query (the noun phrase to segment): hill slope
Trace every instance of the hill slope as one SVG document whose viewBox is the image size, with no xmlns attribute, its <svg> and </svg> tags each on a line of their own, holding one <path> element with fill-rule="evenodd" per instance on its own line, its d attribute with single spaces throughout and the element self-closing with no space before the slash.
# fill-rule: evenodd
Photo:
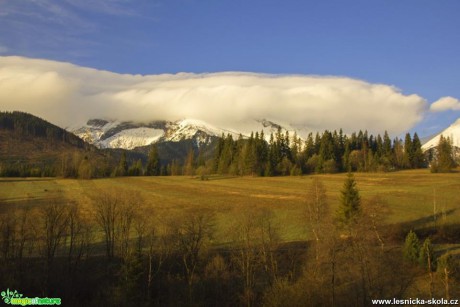
<svg viewBox="0 0 460 307">
<path fill-rule="evenodd" d="M 94 169 L 95 171 L 94 175 L 100 174 L 104 165 L 110 162 L 106 155 L 101 152 L 94 146 L 87 143 L 78 137 L 67 131 L 42 119 L 27 113 L 19 112 L 0 112 L 0 175 L 5 176 L 52 176 L 57 175 L 70 176 L 74 176 L 78 175 L 78 168 L 83 165 L 100 165 Z"/>
</svg>

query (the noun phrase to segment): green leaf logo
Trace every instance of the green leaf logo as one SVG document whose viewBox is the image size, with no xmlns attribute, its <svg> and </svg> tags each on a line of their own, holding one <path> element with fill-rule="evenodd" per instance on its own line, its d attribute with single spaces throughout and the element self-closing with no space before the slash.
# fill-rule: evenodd
<svg viewBox="0 0 460 307">
<path fill-rule="evenodd" d="M 2 297 L 2 300 L 7 304 L 11 304 L 11 299 L 14 298 L 21 298 L 23 295 L 17 292 L 19 291 L 16 290 L 12 291 L 8 289 L 5 291 L 3 291 L 0 293 Z"/>
</svg>

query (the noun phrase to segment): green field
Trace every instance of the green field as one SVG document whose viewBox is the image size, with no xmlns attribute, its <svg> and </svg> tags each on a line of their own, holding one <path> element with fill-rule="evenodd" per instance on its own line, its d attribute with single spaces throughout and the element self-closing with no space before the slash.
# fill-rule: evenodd
<svg viewBox="0 0 460 307">
<path fill-rule="evenodd" d="M 163 221 L 188 209 L 209 209 L 215 213 L 216 225 L 215 244 L 225 244 L 227 240 L 231 226 L 247 208 L 268 209 L 273 212 L 280 232 L 281 238 L 285 241 L 305 240 L 308 236 L 305 226 L 304 209 L 309 187 L 313 177 L 319 178 L 326 185 L 328 200 L 332 209 L 336 209 L 340 200 L 340 193 L 346 174 L 336 174 L 295 177 L 212 177 L 206 181 L 183 176 L 175 177 L 125 177 L 91 180 L 79 180 L 50 178 L 38 179 L 4 178 L 0 180 L 0 211 L 12 206 L 36 206 L 53 201 L 72 200 L 80 202 L 84 207 L 91 203 L 90 195 L 100 190 L 113 189 L 123 189 L 131 193 L 141 195 L 146 207 L 153 209 L 153 216 Z M 438 213 L 445 212 L 443 220 L 447 224 L 460 222 L 460 173 L 432 174 L 425 170 L 416 170 L 391 173 L 356 173 L 355 177 L 361 194 L 363 207 L 377 195 L 385 202 L 390 210 L 386 219 L 387 224 L 413 223 L 415 227 L 430 226 L 435 202 Z"/>
</svg>

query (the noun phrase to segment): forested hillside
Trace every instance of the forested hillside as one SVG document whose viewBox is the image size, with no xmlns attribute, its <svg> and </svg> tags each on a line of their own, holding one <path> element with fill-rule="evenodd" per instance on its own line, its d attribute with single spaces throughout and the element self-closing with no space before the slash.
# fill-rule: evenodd
<svg viewBox="0 0 460 307">
<path fill-rule="evenodd" d="M 168 175 L 198 175 L 204 178 L 211 174 L 242 176 L 246 175 L 259 176 L 277 176 L 356 171 L 361 172 L 383 172 L 407 169 L 425 168 L 430 164 L 433 171 L 450 171 L 457 163 L 448 143 L 446 150 L 434 150 L 424 153 L 417 133 L 405 135 L 404 140 L 397 138 L 391 139 L 387 132 L 375 136 L 365 131 L 361 131 L 347 135 L 340 131 L 324 131 L 323 133 L 309 134 L 306 140 L 279 129 L 268 137 L 262 131 L 253 133 L 248 137 L 239 136 L 237 140 L 230 134 L 212 138 L 209 144 L 199 146 L 191 140 L 184 140 L 177 142 L 161 142 L 131 150 L 115 149 L 100 150 L 63 129 L 30 114 L 19 112 L 0 112 L 0 176 L 55 176 L 88 178 L 113 176 Z M 437 158 L 443 156 L 450 157 L 448 163 L 443 163 L 448 158 Z M 152 171 L 153 163 L 158 170 Z"/>
<path fill-rule="evenodd" d="M 41 176 L 88 177 L 104 176 L 108 170 L 111 158 L 101 153 L 93 146 L 88 144 L 73 134 L 38 117 L 22 112 L 0 112 L 0 176 Z"/>
</svg>

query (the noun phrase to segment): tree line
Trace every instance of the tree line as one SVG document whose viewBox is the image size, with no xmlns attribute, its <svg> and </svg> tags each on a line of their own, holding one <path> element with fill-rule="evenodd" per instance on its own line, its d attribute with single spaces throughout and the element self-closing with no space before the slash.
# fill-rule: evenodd
<svg viewBox="0 0 460 307">
<path fill-rule="evenodd" d="M 230 134 L 221 136 L 215 143 L 212 157 L 201 148 L 190 147 L 186 157 L 169 160 L 165 157 L 160 157 L 157 146 L 153 143 L 147 155 L 143 153 L 133 158 L 133 152 L 125 151 L 98 150 L 72 134 L 39 118 L 29 114 L 20 112 L 0 112 L 0 129 L 11 130 L 17 138 L 34 137 L 45 140 L 44 146 L 49 153 L 40 158 L 34 158 L 38 152 L 22 153 L 20 157 L 0 156 L 0 176 L 15 177 L 40 177 L 59 176 L 67 178 L 82 178 L 87 179 L 114 176 L 124 176 L 197 175 L 205 178 L 211 174 L 231 175 L 274 176 L 298 175 L 316 173 L 329 173 L 355 171 L 362 172 L 390 171 L 430 167 L 432 172 L 444 172 L 449 171 L 456 166 L 455 158 L 457 154 L 449 138 L 442 137 L 437 147 L 424 153 L 417 133 L 405 135 L 404 140 L 398 138 L 390 139 L 388 133 L 375 136 L 362 131 L 348 135 L 339 130 L 310 133 L 305 140 L 280 129 L 266 138 L 263 131 L 253 133 L 247 138 L 241 135 L 236 139 Z M 12 146 L 7 140 L 0 148 Z M 58 144 L 71 144 L 74 148 L 63 147 Z M 52 152 L 57 150 L 62 149 L 62 153 Z"/>
<path fill-rule="evenodd" d="M 403 140 L 398 138 L 391 140 L 386 131 L 383 136 L 374 136 L 362 131 L 347 136 L 340 131 L 326 131 L 314 135 L 310 133 L 305 141 L 298 137 L 295 132 L 292 138 L 287 130 L 284 134 L 279 128 L 276 134 L 271 134 L 267 143 L 263 131 L 254 133 L 247 139 L 240 137 L 235 141 L 231 135 L 222 136 L 216 146 L 214 159 L 208 172 L 221 174 L 266 176 L 289 175 L 296 175 L 316 173 L 329 173 L 354 171 L 363 172 L 390 171 L 409 169 L 424 168 L 431 164 L 432 170 L 444 172 L 451 170 L 456 164 L 454 158 L 453 147 L 448 138 L 442 138 L 435 151 L 431 151 L 427 156 L 422 150 L 420 140 L 416 132 L 411 136 L 408 132 Z"/>
<path fill-rule="evenodd" d="M 212 174 L 243 176 L 249 175 L 256 176 L 276 176 L 297 175 L 319 173 L 391 171 L 431 167 L 431 172 L 448 172 L 456 166 L 455 157 L 455 150 L 449 138 L 441 137 L 439 144 L 436 148 L 424 153 L 417 133 L 405 135 L 404 141 L 398 138 L 391 140 L 386 132 L 383 137 L 370 135 L 366 132 L 353 133 L 349 136 L 337 131 L 312 134 L 308 135 L 307 139 L 303 140 L 295 134 L 291 137 L 288 131 L 284 133 L 279 129 L 276 134 L 271 134 L 267 143 L 263 131 L 252 133 L 249 138 L 245 138 L 241 135 L 235 140 L 231 134 L 221 136 L 217 141 L 211 158 L 205 159 L 201 149 L 190 148 L 184 160 L 174 159 L 169 163 L 164 163 L 161 158 L 156 145 L 151 145 L 145 166 L 142 159 L 134 160 L 129 164 L 125 150 L 121 155 L 118 165 L 110 172 L 111 176 L 161 176 L 176 175 L 199 176 L 203 179 Z"/>
</svg>

